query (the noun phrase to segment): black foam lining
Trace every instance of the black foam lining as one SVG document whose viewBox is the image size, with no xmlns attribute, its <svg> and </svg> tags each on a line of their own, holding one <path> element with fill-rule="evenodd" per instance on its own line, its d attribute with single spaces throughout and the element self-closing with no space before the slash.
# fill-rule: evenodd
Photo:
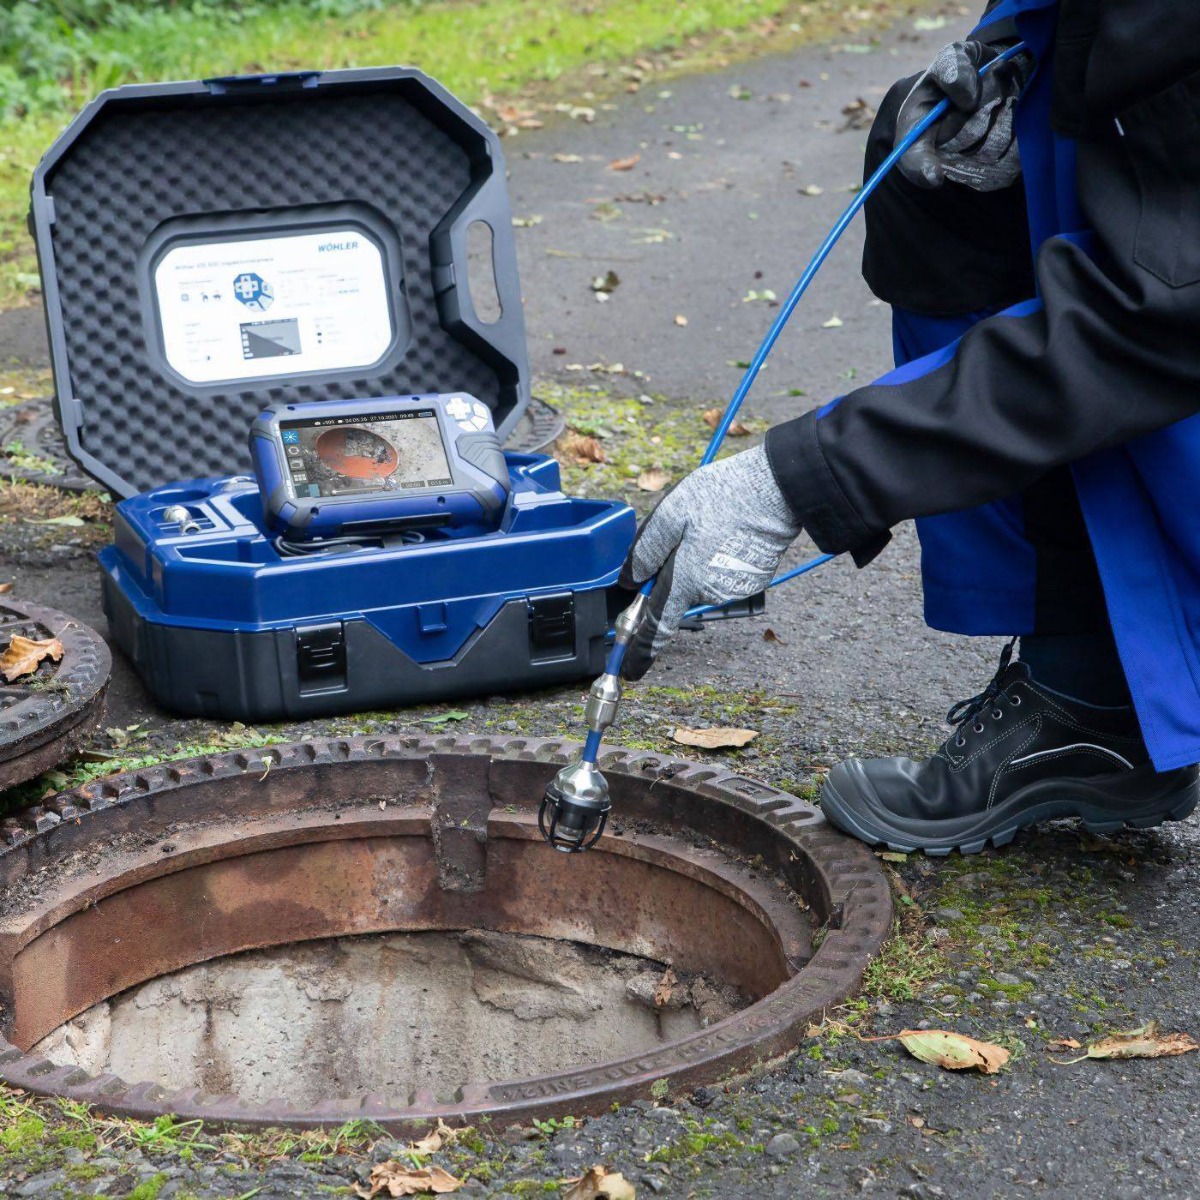
<svg viewBox="0 0 1200 1200">
<path fill-rule="evenodd" d="M 247 439 L 251 421 L 268 403 L 453 390 L 468 390 L 496 410 L 502 386 L 496 367 L 441 328 L 431 275 L 429 234 L 472 183 L 468 152 L 400 95 L 393 93 L 323 95 L 317 90 L 312 97 L 243 105 L 177 106 L 102 112 L 47 180 L 56 208 L 53 241 L 73 395 L 83 403 L 82 447 L 140 491 L 194 476 L 249 471 Z M 150 365 L 137 287 L 138 255 L 150 234 L 165 221 L 178 216 L 347 202 L 369 203 L 394 225 L 401 238 L 413 334 L 407 354 L 384 375 L 335 381 L 257 382 L 226 392 L 181 390 Z"/>
</svg>

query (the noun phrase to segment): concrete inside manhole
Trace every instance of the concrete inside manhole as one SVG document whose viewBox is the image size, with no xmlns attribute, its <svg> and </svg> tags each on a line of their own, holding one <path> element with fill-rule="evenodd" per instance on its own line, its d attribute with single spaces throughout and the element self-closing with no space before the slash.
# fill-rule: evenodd
<svg viewBox="0 0 1200 1200">
<path fill-rule="evenodd" d="M 435 1118 L 507 1122 L 603 1108 L 668 1083 L 675 1088 L 710 1082 L 794 1047 L 811 1021 L 851 992 L 891 924 L 890 895 L 876 859 L 796 798 L 722 769 L 643 754 L 610 752 L 603 761 L 616 807 L 610 833 L 586 855 L 556 854 L 538 836 L 535 810 L 547 783 L 574 749 L 553 742 L 394 738 L 305 743 L 208 757 L 102 780 L 46 802 L 58 822 L 21 832 L 0 855 L 0 1081 L 143 1117 L 166 1113 L 213 1123 L 326 1127 L 364 1116 L 400 1133 Z M 673 1006 L 655 1006 L 651 986 L 669 964 L 680 981 Z"/>
<path fill-rule="evenodd" d="M 255 1104 L 282 1098 L 292 1105 L 312 1106 L 328 1096 L 371 1092 L 404 1095 L 421 1088 L 437 1093 L 447 1080 L 519 1078 L 653 1050 L 728 1017 L 747 1002 L 734 988 L 683 973 L 666 977 L 665 964 L 570 942 L 482 931 L 330 939 L 226 956 L 161 977 L 91 1007 L 32 1048 L 53 1063 L 217 1094 L 229 1092 Z"/>
</svg>

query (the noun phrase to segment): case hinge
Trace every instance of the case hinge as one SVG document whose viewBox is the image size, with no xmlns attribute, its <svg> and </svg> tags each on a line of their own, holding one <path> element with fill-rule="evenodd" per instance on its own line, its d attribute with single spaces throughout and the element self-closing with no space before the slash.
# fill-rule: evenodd
<svg viewBox="0 0 1200 1200">
<path fill-rule="evenodd" d="M 573 593 L 567 592 L 538 597 L 527 602 L 530 656 L 531 662 L 568 658 L 574 655 L 576 627 L 574 597 Z"/>
</svg>

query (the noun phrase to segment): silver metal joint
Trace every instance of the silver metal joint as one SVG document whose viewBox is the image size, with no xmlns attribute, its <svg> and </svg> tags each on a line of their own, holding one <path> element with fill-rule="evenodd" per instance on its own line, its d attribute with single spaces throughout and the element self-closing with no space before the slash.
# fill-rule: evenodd
<svg viewBox="0 0 1200 1200">
<path fill-rule="evenodd" d="M 589 730 L 604 732 L 615 722 L 622 693 L 622 686 L 619 677 L 606 673 L 597 678 L 592 685 L 585 708 L 585 722 Z"/>
<path fill-rule="evenodd" d="M 648 597 L 639 593 L 631 604 L 618 615 L 615 624 L 615 640 L 617 645 L 628 645 L 633 639 L 645 615 L 648 604 Z"/>
</svg>

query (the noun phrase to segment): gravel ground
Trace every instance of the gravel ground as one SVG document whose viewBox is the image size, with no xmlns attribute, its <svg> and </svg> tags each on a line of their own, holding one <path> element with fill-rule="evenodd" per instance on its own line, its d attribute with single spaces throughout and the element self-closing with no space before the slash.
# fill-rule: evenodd
<svg viewBox="0 0 1200 1200">
<path fill-rule="evenodd" d="M 902 913 L 896 938 L 869 974 L 866 988 L 786 1061 L 688 1096 L 667 1096 L 564 1128 L 480 1134 L 434 1160 L 470 1180 L 464 1194 L 507 1198 L 548 1191 L 594 1162 L 622 1171 L 643 1196 L 1092 1196 L 1126 1198 L 1197 1195 L 1191 1134 L 1200 1094 L 1194 1057 L 1060 1065 L 1072 1053 L 1054 1041 L 1088 1038 L 1155 1018 L 1168 1030 L 1200 1031 L 1196 980 L 1198 840 L 1193 824 L 1102 839 L 1061 824 L 975 858 L 888 862 Z M 572 487 L 646 501 L 627 480 L 657 462 L 678 476 L 706 432 L 699 414 L 728 394 L 771 313 L 766 301 L 743 301 L 750 291 L 783 293 L 856 180 L 865 134 L 842 109 L 877 102 L 891 79 L 922 64 L 966 19 L 948 8 L 944 27 L 917 29 L 908 17 L 878 45 L 817 48 L 618 96 L 590 125 L 564 117 L 507 142 L 520 244 L 534 367 L 547 395 L 578 422 L 599 410 L 636 417 L 605 439 L 609 465 L 572 471 Z M 840 561 L 773 597 L 768 615 L 691 633 L 630 696 L 616 740 L 667 750 L 674 725 L 739 724 L 762 732 L 738 758 L 740 770 L 811 797 L 822 770 L 852 751 L 926 751 L 941 734 L 940 714 L 987 682 L 998 646 L 939 635 L 921 624 L 917 540 L 903 529 L 887 553 L 863 573 Z M 350 1186 L 401 1147 L 350 1131 L 337 1143 L 233 1140 L 194 1130 L 136 1131 L 10 1097 L 0 1136 L 0 1194 L 219 1197 L 316 1195 Z M 750 406 L 757 430 L 887 367 L 887 315 L 857 280 L 855 229 L 806 303 Z M 0 523 L 0 554 L 21 598 L 63 608 L 104 631 L 89 543 L 76 529 Z M 124 754 L 160 753 L 253 733 L 172 718 L 156 709 L 118 656 L 103 747 Z M 911 1060 L 896 1042 L 862 1040 L 912 1027 L 951 1028 L 1004 1043 L 1013 1063 L 997 1077 L 949 1073 Z M 465 703 L 457 731 L 561 734 L 582 688 Z M 287 738 L 305 732 L 427 729 L 438 708 L 362 716 L 256 733 Z M 21 313 L 0 315 L 0 350 L 34 368 L 44 355 L 37 321 Z M 610 300 L 597 304 L 589 281 L 610 268 L 621 278 Z M 641 154 L 631 171 L 612 172 L 609 161 Z"/>
</svg>

